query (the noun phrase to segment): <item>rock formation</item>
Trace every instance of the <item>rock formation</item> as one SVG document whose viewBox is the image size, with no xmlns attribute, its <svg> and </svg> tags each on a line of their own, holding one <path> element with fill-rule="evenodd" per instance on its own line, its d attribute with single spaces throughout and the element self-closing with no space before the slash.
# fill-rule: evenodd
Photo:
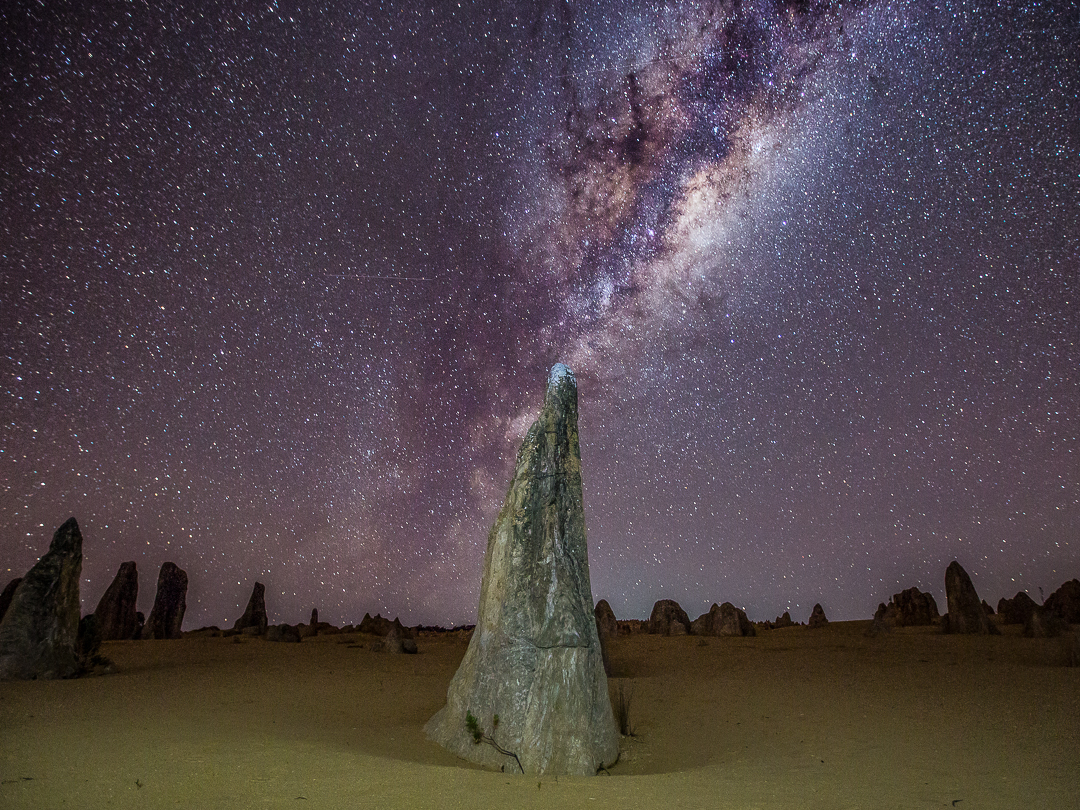
<svg viewBox="0 0 1080 810">
<path fill-rule="evenodd" d="M 373 651 L 387 652 L 393 654 L 416 654 L 418 650 L 415 641 L 404 627 L 395 619 L 389 630 L 383 638 L 372 646 Z"/>
<path fill-rule="evenodd" d="M 756 636 L 756 631 L 743 610 L 737 608 L 728 601 L 719 606 L 713 604 L 709 611 L 691 623 L 690 630 L 694 635 L 707 636 Z"/>
<path fill-rule="evenodd" d="M 967 573 L 956 560 L 948 566 L 945 577 L 946 594 L 948 610 L 947 618 L 941 623 L 943 632 L 959 634 L 990 634 L 998 632 L 996 627 L 990 622 L 976 591 Z"/>
<path fill-rule="evenodd" d="M 10 581 L 0 593 L 0 621 L 2 621 L 4 615 L 9 607 L 15 591 L 22 581 L 22 577 L 18 577 Z"/>
<path fill-rule="evenodd" d="M 1039 607 L 1026 592 L 1020 591 L 1011 599 L 1001 598 L 998 604 L 998 613 L 1001 624 L 1023 624 L 1027 623 L 1031 614 Z"/>
<path fill-rule="evenodd" d="M 100 623 L 95 612 L 82 617 L 79 624 L 77 636 L 76 651 L 80 666 L 80 670 L 85 670 L 89 668 L 90 662 L 98 653 L 103 640 Z"/>
<path fill-rule="evenodd" d="M 181 627 L 186 606 L 186 594 L 188 583 L 188 578 L 185 572 L 172 562 L 165 562 L 160 569 L 157 585 L 157 590 L 154 604 L 142 632 L 142 638 L 165 639 L 177 639 L 182 637 Z"/>
<path fill-rule="evenodd" d="M 98 623 L 102 640 L 126 640 L 134 638 L 138 623 L 137 618 L 138 577 L 135 561 L 122 563 L 114 579 L 101 598 L 94 612 Z"/>
<path fill-rule="evenodd" d="M 820 604 L 816 603 L 808 620 L 808 628 L 818 628 L 826 626 L 828 624 L 828 620 L 824 611 Z"/>
<path fill-rule="evenodd" d="M 268 626 L 268 620 L 265 605 L 265 588 L 262 583 L 256 582 L 244 613 L 236 622 L 233 629 L 241 631 L 253 627 L 258 635 L 264 634 Z"/>
<path fill-rule="evenodd" d="M 609 652 L 609 641 L 618 635 L 619 631 L 618 622 L 607 600 L 601 599 L 594 608 L 594 615 L 598 636 L 600 643 L 604 672 L 608 677 L 612 677 L 612 667 Z"/>
<path fill-rule="evenodd" d="M 372 617 L 366 612 L 358 628 L 360 632 L 368 633 L 384 637 L 389 633 L 396 623 L 400 628 L 402 625 L 397 617 L 392 621 L 383 617 L 379 613 Z"/>
<path fill-rule="evenodd" d="M 891 632 L 892 624 L 886 620 L 888 609 L 884 603 L 880 603 L 871 623 L 863 634 L 869 637 L 875 637 L 885 633 Z"/>
<path fill-rule="evenodd" d="M 609 604 L 606 600 L 602 599 L 595 605 L 594 613 L 598 634 L 602 639 L 606 637 L 610 638 L 618 635 L 618 623 L 614 613 Z"/>
<path fill-rule="evenodd" d="M 888 624 L 899 627 L 912 626 L 926 626 L 934 624 L 940 617 L 936 602 L 931 594 L 922 592 L 916 587 L 912 587 L 892 596 L 890 603 L 886 607 L 886 611 L 882 619 Z"/>
<path fill-rule="evenodd" d="M 82 537 L 75 518 L 70 518 L 55 532 L 48 551 L 29 571 L 15 590 L 9 607 L 0 624 L 0 680 L 65 678 L 77 674 L 79 667 L 77 646 L 80 618 L 80 598 L 79 591 L 82 561 Z"/>
<path fill-rule="evenodd" d="M 782 615 L 778 617 L 771 623 L 773 628 L 782 628 L 794 626 L 795 624 L 791 618 L 789 612 L 785 611 Z"/>
<path fill-rule="evenodd" d="M 313 608 L 310 615 L 310 619 L 309 623 L 311 626 L 315 626 L 319 625 L 318 611 L 317 608 Z"/>
<path fill-rule="evenodd" d="M 1025 619 L 1023 633 L 1024 637 L 1047 638 L 1056 637 L 1070 632 L 1069 624 L 1062 619 L 1058 614 L 1041 606 L 1034 609 Z"/>
<path fill-rule="evenodd" d="M 501 510 L 488 537 L 477 624 L 463 660 L 448 689 L 447 704 L 424 727 L 429 737 L 461 757 L 486 765 L 533 774 L 592 775 L 618 758 L 619 737 L 609 699 L 594 614 L 587 554 L 578 432 L 576 379 L 568 368 L 558 363 L 550 373 L 542 411 L 526 435 L 516 458 L 514 477 Z"/>
<path fill-rule="evenodd" d="M 654 605 L 650 615 L 648 632 L 652 634 L 667 635 L 681 635 L 689 632 L 691 621 L 686 613 L 677 602 L 673 600 L 664 599 L 657 601 Z"/>
<path fill-rule="evenodd" d="M 1070 624 L 1080 624 L 1080 580 L 1074 579 L 1063 584 L 1045 600 L 1044 608 Z"/>
</svg>

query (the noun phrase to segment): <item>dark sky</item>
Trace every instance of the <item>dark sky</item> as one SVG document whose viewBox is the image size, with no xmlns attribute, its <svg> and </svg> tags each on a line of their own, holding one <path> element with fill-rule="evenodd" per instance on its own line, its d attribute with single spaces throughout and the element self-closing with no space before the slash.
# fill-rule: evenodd
<svg viewBox="0 0 1080 810">
<path fill-rule="evenodd" d="M 902 587 L 929 589 L 943 606 L 944 567 L 957 558 L 988 602 L 1026 590 L 1037 599 L 1080 572 L 1080 14 L 1075 3 L 856 2 L 585 2 L 200 3 L 7 2 L 0 16 L 0 575 L 22 576 L 71 514 L 84 530 L 83 604 L 90 612 L 122 562 L 135 559 L 141 575 L 140 608 L 148 612 L 160 563 L 173 560 L 190 574 L 186 628 L 235 621 L 257 580 L 266 584 L 270 621 L 358 621 L 366 611 L 442 625 L 474 621 L 486 535 L 504 496 L 516 447 L 540 405 L 548 367 L 561 359 L 576 372 L 593 592 L 623 617 L 646 617 L 654 600 L 673 597 L 693 616 L 729 600 L 760 621 L 788 610 L 804 621 L 816 601 L 835 619 L 865 618 Z"/>
</svg>

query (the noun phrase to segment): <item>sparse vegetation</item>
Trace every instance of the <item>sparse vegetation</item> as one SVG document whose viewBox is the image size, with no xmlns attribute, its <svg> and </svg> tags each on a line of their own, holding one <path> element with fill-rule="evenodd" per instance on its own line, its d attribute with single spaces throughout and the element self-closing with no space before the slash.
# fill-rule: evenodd
<svg viewBox="0 0 1080 810">
<path fill-rule="evenodd" d="M 485 743 L 491 746 L 502 755 L 513 758 L 524 775 L 524 769 L 517 754 L 500 746 L 491 735 L 484 732 L 477 718 L 468 710 L 466 716 L 466 726 L 475 744 Z M 492 720 L 492 734 L 498 729 L 499 721 L 499 714 L 494 714 Z"/>
<path fill-rule="evenodd" d="M 624 736 L 635 736 L 630 715 L 630 711 L 633 694 L 633 685 L 628 683 L 620 682 L 615 685 L 612 695 L 612 702 L 615 719 L 620 733 Z"/>
</svg>

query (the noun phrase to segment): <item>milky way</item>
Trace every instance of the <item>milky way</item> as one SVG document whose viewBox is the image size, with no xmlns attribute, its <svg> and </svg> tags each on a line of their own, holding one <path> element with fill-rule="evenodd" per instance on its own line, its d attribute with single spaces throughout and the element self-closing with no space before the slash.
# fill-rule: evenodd
<svg viewBox="0 0 1080 810">
<path fill-rule="evenodd" d="M 693 617 L 726 599 L 760 620 L 822 604 L 831 618 L 864 618 L 896 591 L 914 585 L 942 596 L 944 567 L 958 558 L 985 599 L 1051 590 L 1080 573 L 1080 333 L 1076 279 L 1080 273 L 1080 20 L 1075 6 L 901 3 L 362 3 L 355 11 L 279 4 L 5 7 L 0 80 L 0 229 L 0 572 L 21 576 L 70 514 L 85 530 L 83 604 L 90 611 L 123 560 L 137 560 L 146 611 L 160 563 L 172 559 L 191 577 L 187 627 L 233 622 L 259 579 L 273 620 L 358 621 L 365 611 L 444 625 L 474 620 L 486 533 L 504 496 L 516 446 L 538 409 L 548 367 L 565 360 L 579 378 L 584 487 L 593 589 L 623 617 L 645 617 L 656 598 L 676 598 Z"/>
</svg>

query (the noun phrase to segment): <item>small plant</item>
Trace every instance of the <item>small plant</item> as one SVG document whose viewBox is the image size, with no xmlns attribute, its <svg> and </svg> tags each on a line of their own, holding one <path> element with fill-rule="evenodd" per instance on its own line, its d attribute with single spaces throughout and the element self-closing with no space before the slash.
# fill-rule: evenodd
<svg viewBox="0 0 1080 810">
<path fill-rule="evenodd" d="M 491 735 L 484 732 L 477 718 L 468 710 L 466 716 L 466 725 L 474 744 L 487 743 L 504 756 L 512 757 L 524 775 L 524 769 L 516 753 L 505 749 L 498 744 Z M 499 714 L 494 714 L 492 720 L 492 734 L 498 729 L 499 721 Z"/>
<path fill-rule="evenodd" d="M 630 717 L 630 709 L 633 696 L 633 687 L 619 682 L 614 688 L 613 697 L 613 708 L 615 717 L 620 733 L 624 736 L 635 736 Z"/>
</svg>

